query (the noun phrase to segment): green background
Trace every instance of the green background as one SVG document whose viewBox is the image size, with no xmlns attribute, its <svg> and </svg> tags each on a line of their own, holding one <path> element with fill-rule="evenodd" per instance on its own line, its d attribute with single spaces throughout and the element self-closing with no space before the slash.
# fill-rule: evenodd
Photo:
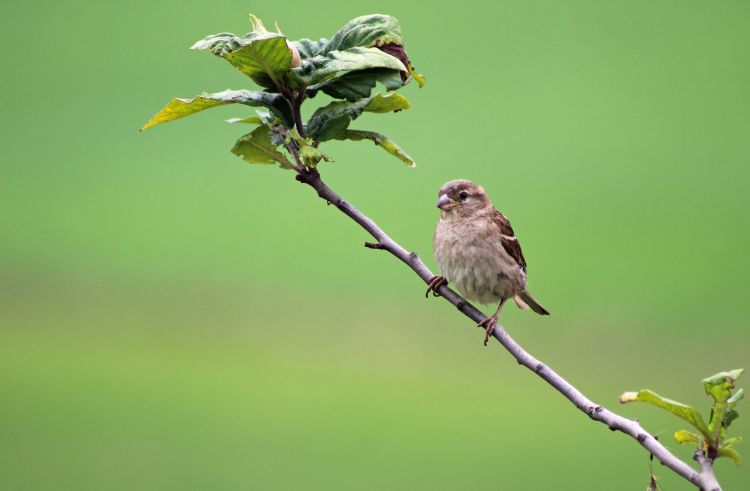
<svg viewBox="0 0 750 491">
<path fill-rule="evenodd" d="M 192 42 L 212 32 L 249 30 L 246 13 L 254 12 L 293 38 L 329 36 L 352 17 L 377 11 L 399 17 L 414 66 L 428 77 L 426 88 L 406 87 L 413 109 L 394 115 L 365 115 L 353 126 L 384 131 L 418 161 L 413 170 L 368 143 L 334 142 L 321 147 L 338 161 L 321 167 L 328 183 L 434 268 L 430 252 L 437 188 L 459 176 L 481 182 L 520 236 L 529 266 L 529 289 L 553 314 L 544 318 L 508 307 L 503 323 L 521 343 L 596 401 L 640 421 L 686 460 L 692 449 L 674 444 L 670 435 L 684 424 L 652 407 L 616 405 L 619 392 L 644 388 L 708 409 L 699 379 L 721 370 L 749 366 L 747 316 L 750 93 L 750 4 L 743 1 L 440 2 L 259 2 L 182 0 L 155 2 L 14 2 L 4 6 L 0 24 L 3 72 L 0 189 L 0 488 L 11 490 L 402 489 L 644 489 L 648 478 L 648 455 L 632 440 L 591 421 L 497 346 L 481 347 L 481 333 L 444 301 L 424 299 L 420 280 L 387 254 L 364 249 L 365 233 L 293 180 L 292 172 L 246 164 L 228 152 L 243 129 L 221 120 L 250 113 L 245 107 L 220 108 L 140 134 L 136 130 L 171 97 L 252 86 L 243 75 L 212 55 L 187 51 Z M 723 459 L 716 468 L 726 490 L 750 488 L 748 470 Z M 690 485 L 656 465 L 664 490 L 690 489 Z M 746 409 L 732 433 L 750 436 Z"/>
</svg>

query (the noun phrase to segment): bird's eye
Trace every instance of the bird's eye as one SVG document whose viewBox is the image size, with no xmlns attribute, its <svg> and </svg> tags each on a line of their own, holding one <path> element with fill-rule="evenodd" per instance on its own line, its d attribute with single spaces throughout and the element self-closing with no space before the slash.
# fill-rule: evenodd
<svg viewBox="0 0 750 491">
<path fill-rule="evenodd" d="M 462 201 L 467 199 L 468 195 L 468 193 L 464 191 L 463 191 L 459 193 L 459 199 Z"/>
</svg>

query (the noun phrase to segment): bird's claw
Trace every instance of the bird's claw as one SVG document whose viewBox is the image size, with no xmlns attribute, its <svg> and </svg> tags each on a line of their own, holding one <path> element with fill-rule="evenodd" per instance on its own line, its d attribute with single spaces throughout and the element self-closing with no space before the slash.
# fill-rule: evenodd
<svg viewBox="0 0 750 491">
<path fill-rule="evenodd" d="M 484 346 L 487 346 L 489 338 L 494 332 L 497 324 L 498 316 L 495 315 L 491 317 L 487 317 L 478 324 L 478 327 L 484 327 L 485 329 Z"/>
<path fill-rule="evenodd" d="M 433 296 L 437 297 L 442 296 L 437 291 L 437 289 L 444 285 L 448 285 L 448 281 L 442 276 L 433 276 L 428 283 L 428 287 L 425 293 L 425 298 L 429 298 L 430 291 L 433 295 Z"/>
</svg>

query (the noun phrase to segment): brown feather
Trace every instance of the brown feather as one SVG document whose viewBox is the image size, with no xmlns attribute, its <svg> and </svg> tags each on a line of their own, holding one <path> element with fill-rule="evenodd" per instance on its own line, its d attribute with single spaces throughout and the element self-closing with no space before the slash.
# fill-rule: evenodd
<svg viewBox="0 0 750 491">
<path fill-rule="evenodd" d="M 494 223 L 500 228 L 501 234 L 501 243 L 506 252 L 519 264 L 525 273 L 527 269 L 526 262 L 521 249 L 520 243 L 516 237 L 509 220 L 500 212 L 496 210 L 493 216 Z"/>
</svg>

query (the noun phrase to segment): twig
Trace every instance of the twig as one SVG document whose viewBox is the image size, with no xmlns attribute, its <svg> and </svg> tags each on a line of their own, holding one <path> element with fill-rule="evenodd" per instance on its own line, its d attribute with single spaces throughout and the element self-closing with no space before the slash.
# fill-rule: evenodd
<svg viewBox="0 0 750 491">
<path fill-rule="evenodd" d="M 701 468 L 701 474 L 702 480 L 701 489 L 708 491 L 721 491 L 720 485 L 715 475 L 713 468 L 713 461 L 705 455 L 701 449 L 698 449 L 695 453 L 693 458 L 698 462 Z"/>
<path fill-rule="evenodd" d="M 498 324 L 492 336 L 522 365 L 528 368 L 554 388 L 592 419 L 606 425 L 611 431 L 619 431 L 633 438 L 664 465 L 703 491 L 722 491 L 713 471 L 712 462 L 699 451 L 695 458 L 701 466 L 701 473 L 695 470 L 672 453 L 654 437 L 644 430 L 638 422 L 621 416 L 590 400 L 571 384 L 546 365 L 527 352 Z M 323 182 L 317 170 L 305 168 L 298 159 L 298 165 L 304 170 L 298 171 L 297 180 L 312 187 L 323 200 L 334 205 L 364 229 L 377 240 L 377 244 L 365 243 L 366 247 L 386 250 L 410 267 L 428 285 L 434 275 L 421 260 L 416 252 L 409 252 L 393 240 L 372 220 L 346 201 Z M 444 284 L 437 289 L 441 296 L 476 324 L 485 319 L 485 315 L 466 300 Z"/>
</svg>

